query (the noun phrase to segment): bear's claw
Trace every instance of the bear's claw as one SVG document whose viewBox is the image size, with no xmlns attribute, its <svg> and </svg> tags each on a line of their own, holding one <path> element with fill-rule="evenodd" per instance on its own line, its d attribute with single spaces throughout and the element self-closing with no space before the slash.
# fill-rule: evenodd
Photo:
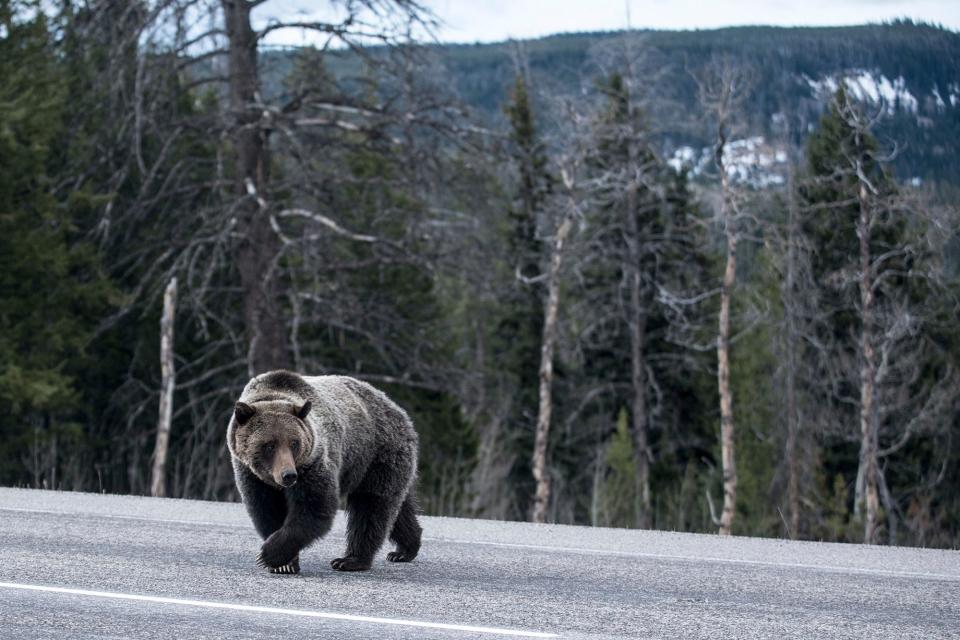
<svg viewBox="0 0 960 640">
<path fill-rule="evenodd" d="M 395 551 L 387 553 L 387 560 L 391 562 L 411 562 L 415 558 L 415 554 L 411 554 L 406 552 L 400 551 Z"/>
<path fill-rule="evenodd" d="M 332 568 L 339 571 L 364 571 L 369 569 L 372 564 L 368 561 L 364 561 L 357 557 L 353 556 L 349 556 L 341 558 L 337 558 L 331 561 Z"/>
<path fill-rule="evenodd" d="M 270 568 L 270 572 L 276 574 L 283 574 L 292 575 L 299 574 L 300 571 L 299 558 L 297 557 L 290 562 L 282 566 L 274 568 Z"/>
<path fill-rule="evenodd" d="M 275 567 L 270 566 L 263 558 L 263 552 L 261 551 L 256 558 L 257 565 L 268 570 L 273 574 L 285 574 L 290 575 L 299 574 L 300 570 L 299 559 L 299 555 L 289 562 L 283 565 Z"/>
</svg>

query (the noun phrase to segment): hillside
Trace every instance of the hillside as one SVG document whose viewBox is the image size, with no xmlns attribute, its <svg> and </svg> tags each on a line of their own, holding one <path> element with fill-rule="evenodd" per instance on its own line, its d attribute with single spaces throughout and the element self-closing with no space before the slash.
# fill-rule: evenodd
<svg viewBox="0 0 960 640">
<path fill-rule="evenodd" d="M 899 150 L 894 164 L 901 180 L 960 183 L 960 34 L 929 25 L 901 21 L 894 24 L 814 28 L 743 27 L 704 31 L 646 31 L 566 34 L 526 41 L 468 45 L 435 45 L 427 47 L 446 76 L 445 83 L 489 125 L 502 123 L 502 108 L 515 75 L 517 51 L 523 51 L 541 103 L 555 97 L 590 93 L 600 72 L 605 52 L 629 42 L 639 63 L 649 66 L 648 97 L 658 112 L 650 116 L 663 136 L 663 153 L 677 165 L 688 162 L 695 171 L 703 158 L 702 146 L 707 143 L 698 124 L 683 116 L 695 112 L 696 86 L 691 73 L 715 55 L 727 56 L 750 68 L 753 87 L 746 109 L 748 122 L 742 134 L 742 147 L 767 147 L 766 160 L 775 168 L 787 121 L 797 143 L 813 128 L 824 104 L 844 77 L 852 93 L 885 114 L 878 133 Z M 271 64 L 273 78 L 277 80 L 290 65 Z M 330 65 L 341 73 L 353 65 L 342 59 Z"/>
<path fill-rule="evenodd" d="M 696 86 L 687 70 L 697 69 L 715 54 L 729 56 L 750 67 L 755 80 L 749 106 L 748 136 L 775 136 L 777 114 L 784 114 L 804 128 L 812 127 L 824 103 L 841 78 L 848 77 L 854 94 L 886 112 L 880 132 L 904 150 L 896 163 L 900 178 L 960 181 L 960 34 L 926 25 L 899 24 L 828 28 L 742 27 L 708 31 L 640 31 L 631 35 L 642 57 L 657 67 L 656 93 L 689 112 L 695 107 Z M 598 51 L 623 41 L 624 33 L 594 33 L 555 36 L 522 43 L 534 81 L 548 94 L 573 94 L 590 85 L 598 69 L 592 62 Z M 438 53 L 463 99 L 489 117 L 494 117 L 503 103 L 514 74 L 515 44 L 439 46 Z M 664 122 L 665 152 L 672 153 L 682 144 L 698 144 L 697 128 Z"/>
</svg>

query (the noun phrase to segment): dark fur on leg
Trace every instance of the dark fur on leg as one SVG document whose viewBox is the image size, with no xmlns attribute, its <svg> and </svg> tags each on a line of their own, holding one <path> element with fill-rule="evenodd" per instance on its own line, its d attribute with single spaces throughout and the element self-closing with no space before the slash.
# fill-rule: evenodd
<svg viewBox="0 0 960 640">
<path fill-rule="evenodd" d="M 387 537 L 387 524 L 397 507 L 390 500 L 370 493 L 355 492 L 349 495 L 347 501 L 348 519 L 347 534 L 348 542 L 346 555 L 331 562 L 332 568 L 342 571 L 363 571 L 370 568 L 374 556 Z"/>
<path fill-rule="evenodd" d="M 327 533 L 331 528 L 338 504 L 336 492 L 336 483 L 327 476 L 328 472 L 318 466 L 302 469 L 301 480 L 294 486 L 284 490 L 287 503 L 288 514 L 283 526 L 276 531 L 265 541 L 257 558 L 257 563 L 264 567 L 278 568 L 290 565 L 297 561 L 300 551 Z"/>
<path fill-rule="evenodd" d="M 287 501 L 282 491 L 267 485 L 258 478 L 245 466 L 234 459 L 235 477 L 245 507 L 252 520 L 255 527 L 260 536 L 265 539 L 282 527 L 287 515 Z"/>
<path fill-rule="evenodd" d="M 387 554 L 387 559 L 392 562 L 409 562 L 417 557 L 421 544 L 422 528 L 419 524 L 416 515 L 418 510 L 415 498 L 411 490 L 402 505 L 388 538 L 397 545 L 396 550 Z"/>
</svg>

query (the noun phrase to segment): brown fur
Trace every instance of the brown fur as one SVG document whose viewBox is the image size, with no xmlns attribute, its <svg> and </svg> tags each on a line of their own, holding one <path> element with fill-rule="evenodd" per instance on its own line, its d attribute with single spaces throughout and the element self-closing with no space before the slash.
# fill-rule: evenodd
<svg viewBox="0 0 960 640">
<path fill-rule="evenodd" d="M 254 405 L 238 402 L 235 413 L 238 425 L 233 434 L 233 448 L 238 458 L 245 464 L 265 483 L 280 488 L 284 487 L 282 479 L 284 473 L 294 472 L 307 461 L 314 446 L 314 432 L 303 422 L 310 408 L 308 402 L 301 406 L 279 401 L 258 403 Z"/>
</svg>

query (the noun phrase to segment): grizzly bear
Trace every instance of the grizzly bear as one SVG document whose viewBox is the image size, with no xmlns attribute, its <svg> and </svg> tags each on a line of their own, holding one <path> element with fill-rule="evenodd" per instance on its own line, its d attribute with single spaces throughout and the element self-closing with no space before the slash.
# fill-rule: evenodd
<svg viewBox="0 0 960 640">
<path fill-rule="evenodd" d="M 422 530 L 417 520 L 414 491 L 418 454 L 418 436 L 408 415 L 386 395 L 365 382 L 345 376 L 303 376 L 282 369 L 257 376 L 245 386 L 227 429 L 227 440 L 240 495 L 258 533 L 265 539 L 256 562 L 274 573 L 299 573 L 299 552 L 330 531 L 341 495 L 346 495 L 347 525 L 347 547 L 344 556 L 331 561 L 332 568 L 342 571 L 369 570 L 374 556 L 388 535 L 397 548 L 386 556 L 392 562 L 409 562 L 418 555 Z"/>
</svg>

